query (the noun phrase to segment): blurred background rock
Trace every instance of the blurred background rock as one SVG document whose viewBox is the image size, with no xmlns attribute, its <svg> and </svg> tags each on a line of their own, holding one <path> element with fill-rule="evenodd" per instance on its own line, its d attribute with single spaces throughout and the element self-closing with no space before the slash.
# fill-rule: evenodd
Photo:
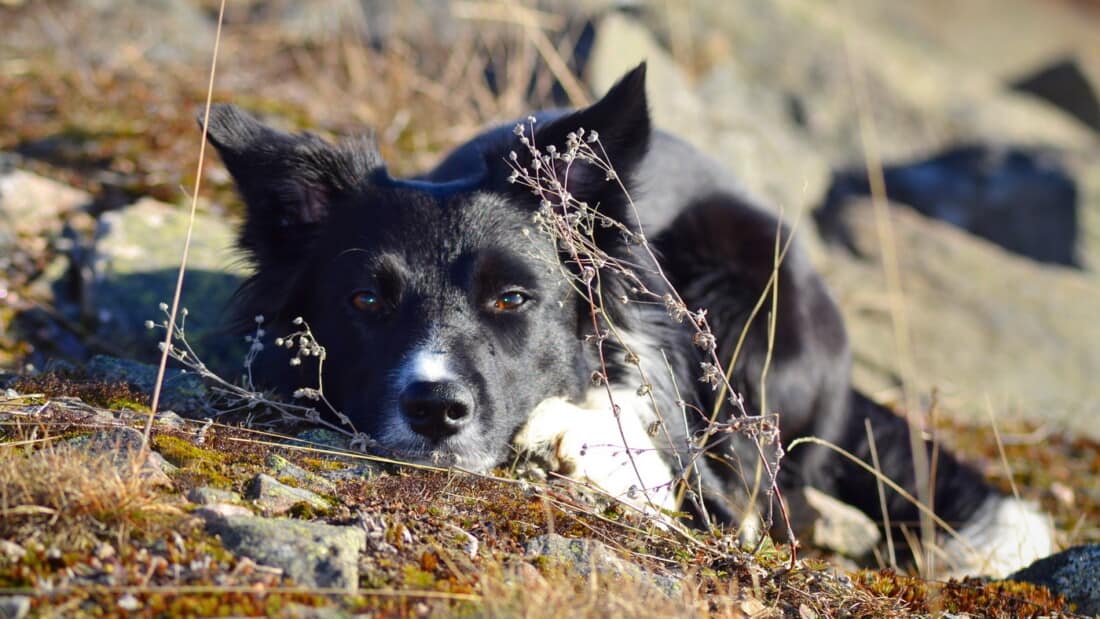
<svg viewBox="0 0 1100 619">
<path fill-rule="evenodd" d="M 642 58 L 650 62 L 650 96 L 657 125 L 680 135 L 721 161 L 747 188 L 795 224 L 843 308 L 854 344 L 857 383 L 882 401 L 899 401 L 902 377 L 867 177 L 867 143 L 883 163 L 911 335 L 912 386 L 922 406 L 981 423 L 990 412 L 1100 435 L 1100 243 L 1100 2 L 1081 0 L 985 0 L 885 3 L 872 0 L 700 0 L 693 2 L 320 0 L 228 3 L 214 96 L 253 110 L 287 129 L 307 128 L 331 136 L 374 129 L 391 169 L 400 174 L 421 170 L 486 123 L 510 120 L 536 107 L 584 104 Z M 192 186 L 200 139 L 193 117 L 204 97 L 216 24 L 217 1 L 81 2 L 1 0 L 0 10 L 0 368 L 14 371 L 60 363 L 81 364 L 97 352 L 150 360 L 157 350 L 142 321 L 161 318 L 156 304 L 170 298 L 186 217 L 181 206 Z M 221 311 L 243 269 L 229 245 L 238 204 L 221 164 L 208 160 L 185 303 L 190 309 L 188 331 L 207 357 L 233 376 L 240 353 L 220 329 Z"/>
</svg>

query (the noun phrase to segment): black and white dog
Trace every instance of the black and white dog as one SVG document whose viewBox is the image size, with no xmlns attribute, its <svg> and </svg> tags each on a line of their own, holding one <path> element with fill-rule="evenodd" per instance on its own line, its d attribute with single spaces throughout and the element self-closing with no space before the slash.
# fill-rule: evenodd
<svg viewBox="0 0 1100 619">
<path fill-rule="evenodd" d="M 747 198 L 723 168 L 679 140 L 650 128 L 643 65 L 628 74 L 600 100 L 586 109 L 543 113 L 531 121 L 491 129 L 452 152 L 436 169 L 413 179 L 393 179 L 368 137 L 332 145 L 313 135 L 280 133 L 228 104 L 213 108 L 207 130 L 248 207 L 239 242 L 256 271 L 238 293 L 240 316 L 266 315 L 272 332 L 290 331 L 292 318 L 303 316 L 327 351 L 323 377 L 326 396 L 381 448 L 402 458 L 482 470 L 513 460 L 517 453 L 534 456 L 558 473 L 593 483 L 612 495 L 645 507 L 700 512 L 733 524 L 744 512 L 732 499 L 744 496 L 758 455 L 749 441 L 721 432 L 694 448 L 707 425 L 736 423 L 739 410 L 699 377 L 707 342 L 672 319 L 660 281 L 642 267 L 633 281 L 604 261 L 577 255 L 536 225 L 537 214 L 562 206 L 514 179 L 514 168 L 549 174 L 571 197 L 617 225 L 594 225 L 590 239 L 598 255 L 632 266 L 653 255 L 692 313 L 705 307 L 719 360 L 730 359 L 745 326 L 772 278 L 777 239 L 789 234 L 776 218 Z M 836 304 L 804 254 L 793 245 L 778 266 L 778 300 L 766 295 L 763 312 L 748 327 L 729 380 L 748 412 L 776 411 L 782 445 L 802 436 L 820 436 L 870 463 L 865 421 L 870 420 L 883 474 L 916 495 L 908 423 L 851 389 L 848 340 Z M 935 513 L 960 533 L 944 543 L 957 569 L 1002 574 L 1052 551 L 1050 524 L 1034 507 L 996 493 L 975 470 L 940 452 L 933 487 Z M 875 477 L 825 447 L 800 445 L 781 462 L 780 487 L 812 486 L 883 520 Z M 613 173 L 575 158 L 559 156 L 583 127 L 615 168 Z M 290 367 L 282 360 L 267 368 L 265 381 L 289 389 L 316 384 L 316 368 Z M 886 503 L 890 523 L 912 525 L 918 521 L 918 508 L 888 489 Z M 538 163 L 517 134 L 557 155 Z M 674 481 L 681 477 L 701 491 L 685 502 Z M 594 314 L 585 282 L 596 282 L 603 302 Z M 769 345 L 768 315 L 775 300 L 774 341 Z M 643 247 L 630 232 L 641 229 L 649 240 Z M 659 291 L 656 303 L 639 290 Z"/>
</svg>

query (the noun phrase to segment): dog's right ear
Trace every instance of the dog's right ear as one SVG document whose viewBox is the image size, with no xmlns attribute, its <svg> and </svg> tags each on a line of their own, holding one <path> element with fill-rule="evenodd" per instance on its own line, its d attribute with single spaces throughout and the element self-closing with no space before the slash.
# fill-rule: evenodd
<svg viewBox="0 0 1100 619">
<path fill-rule="evenodd" d="M 217 149 L 247 207 L 245 223 L 240 232 L 239 246 L 251 255 L 258 267 L 271 268 L 296 259 L 314 236 L 319 226 L 327 217 L 336 198 L 360 186 L 382 162 L 370 139 L 355 140 L 334 145 L 313 134 L 290 134 L 270 128 L 251 115 L 228 103 L 211 106 L 206 138 Z M 198 120 L 201 127 L 205 116 L 200 113 Z"/>
</svg>

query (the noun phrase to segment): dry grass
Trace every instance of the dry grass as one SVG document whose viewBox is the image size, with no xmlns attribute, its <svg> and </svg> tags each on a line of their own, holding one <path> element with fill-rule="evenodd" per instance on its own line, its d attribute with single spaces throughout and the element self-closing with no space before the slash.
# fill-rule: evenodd
<svg viewBox="0 0 1100 619">
<path fill-rule="evenodd" d="M 37 541 L 48 547 L 57 547 L 64 551 L 86 551 L 105 538 L 124 543 L 135 528 L 147 528 L 156 514 L 178 513 L 173 500 L 159 491 L 157 479 L 143 472 L 138 453 L 107 453 L 92 455 L 86 450 L 62 442 L 31 451 L 0 445 L 0 538 L 26 542 Z"/>
</svg>

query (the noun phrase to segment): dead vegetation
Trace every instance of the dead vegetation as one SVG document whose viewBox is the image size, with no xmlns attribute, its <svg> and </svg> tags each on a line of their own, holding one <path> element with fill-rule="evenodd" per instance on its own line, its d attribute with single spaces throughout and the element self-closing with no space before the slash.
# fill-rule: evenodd
<svg viewBox="0 0 1100 619">
<path fill-rule="evenodd" d="M 94 548 L 100 538 L 127 542 L 133 529 L 144 528 L 160 514 L 178 511 L 156 489 L 156 481 L 140 473 L 141 465 L 136 453 L 91 455 L 73 446 L 61 442 L 37 449 L 30 449 L 23 455 L 17 447 L 6 447 L 3 451 L 19 453 L 0 459 L 0 487 L 3 491 L 0 507 L 0 536 L 10 540 L 37 541 L 50 548 L 57 548 L 62 552 L 85 552 Z"/>
<path fill-rule="evenodd" d="M 35 607 L 40 613 L 91 613 L 94 608 L 140 608 L 142 616 L 279 613 L 319 605 L 392 616 L 433 615 L 562 617 L 567 616 L 707 616 L 730 617 L 828 616 L 878 617 L 949 612 L 991 616 L 1047 615 L 1064 605 L 1042 588 L 974 580 L 941 584 L 889 571 L 844 572 L 831 565 L 832 557 L 812 551 L 791 569 L 787 550 L 767 544 L 751 556 L 739 550 L 729 537 L 699 531 L 686 537 L 617 507 L 595 507 L 570 483 L 543 484 L 422 467 L 379 466 L 336 485 L 335 508 L 324 514 L 292 510 L 290 516 L 364 528 L 369 548 L 360 558 L 360 591 L 353 593 L 298 588 L 284 576 L 225 551 L 190 512 L 195 506 L 182 498 L 192 487 L 213 486 L 241 492 L 273 452 L 322 476 L 367 463 L 363 457 L 332 448 L 296 446 L 267 433 L 221 425 L 209 427 L 200 446 L 194 442 L 202 423 L 173 428 L 158 424 L 153 446 L 176 470 L 168 487 L 141 475 L 133 456 L 90 455 L 67 440 L 115 425 L 91 421 L 75 400 L 5 399 L 4 445 L 0 447 L 0 538 L 16 543 L 0 559 L 0 588 L 13 593 L 36 591 Z M 640 580 L 597 569 L 582 574 L 574 564 L 527 554 L 527 543 L 546 534 L 597 541 L 652 576 Z M 1037 443 L 1049 471 L 1089 461 L 1093 478 L 1100 475 L 1100 446 L 1080 443 L 1071 463 L 1055 448 L 1047 452 Z M 1083 513 L 1100 514 L 1100 502 L 1082 495 L 1072 505 L 1053 503 L 1058 522 L 1078 521 Z M 997 450 L 991 436 L 974 430 L 987 454 Z M 653 583 L 662 575 L 679 584 L 669 593 Z M 137 424 L 140 418 L 121 407 L 113 416 Z M 1022 492 L 1036 492 L 1025 482 Z"/>
</svg>

